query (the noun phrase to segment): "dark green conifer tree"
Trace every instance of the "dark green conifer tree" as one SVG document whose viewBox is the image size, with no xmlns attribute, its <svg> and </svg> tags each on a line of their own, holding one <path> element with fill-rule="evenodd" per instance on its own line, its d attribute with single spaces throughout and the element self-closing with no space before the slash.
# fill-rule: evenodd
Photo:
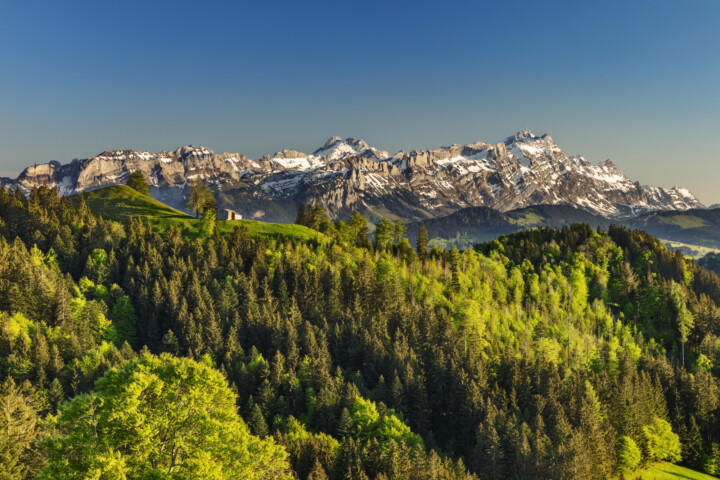
<svg viewBox="0 0 720 480">
<path fill-rule="evenodd" d="M 150 196 L 148 184 L 143 174 L 139 171 L 135 171 L 130 174 L 127 182 L 127 186 L 135 190 L 144 195 Z"/>
</svg>

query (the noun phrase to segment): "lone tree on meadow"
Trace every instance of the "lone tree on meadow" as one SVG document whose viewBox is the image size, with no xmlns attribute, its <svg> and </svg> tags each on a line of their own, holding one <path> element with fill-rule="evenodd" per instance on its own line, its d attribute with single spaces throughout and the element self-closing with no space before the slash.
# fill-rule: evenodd
<svg viewBox="0 0 720 480">
<path fill-rule="evenodd" d="M 213 194 L 209 187 L 202 182 L 198 177 L 189 181 L 190 190 L 186 206 L 196 213 L 196 218 L 199 218 L 200 213 L 204 214 L 209 211 L 217 212 L 217 203 Z"/>
<path fill-rule="evenodd" d="M 149 195 L 149 187 L 147 182 L 143 174 L 138 171 L 134 171 L 136 172 L 131 173 L 126 185 L 144 195 Z"/>
</svg>

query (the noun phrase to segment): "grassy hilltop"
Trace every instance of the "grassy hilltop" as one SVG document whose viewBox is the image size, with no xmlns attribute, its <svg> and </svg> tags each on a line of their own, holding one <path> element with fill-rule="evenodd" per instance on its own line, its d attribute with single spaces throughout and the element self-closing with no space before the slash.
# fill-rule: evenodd
<svg viewBox="0 0 720 480">
<path fill-rule="evenodd" d="M 70 197 L 74 204 L 79 205 L 81 196 L 93 214 L 108 220 L 126 223 L 132 218 L 141 218 L 163 232 L 172 225 L 181 230 L 185 236 L 194 237 L 199 236 L 201 220 L 166 205 L 146 195 L 140 193 L 127 186 L 122 185 L 102 188 Z M 302 240 L 309 240 L 317 237 L 318 233 L 302 225 L 269 223 L 250 220 L 220 220 L 217 225 L 219 233 L 228 233 L 238 226 L 245 226 L 251 235 L 257 235 L 271 237 L 287 237 Z"/>
</svg>

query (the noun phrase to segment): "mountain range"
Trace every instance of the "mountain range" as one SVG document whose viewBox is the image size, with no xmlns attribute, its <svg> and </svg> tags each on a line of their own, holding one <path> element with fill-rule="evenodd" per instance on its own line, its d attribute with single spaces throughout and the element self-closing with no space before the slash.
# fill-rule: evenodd
<svg viewBox="0 0 720 480">
<path fill-rule="evenodd" d="M 205 147 L 187 146 L 157 153 L 129 150 L 109 150 L 91 158 L 74 160 L 66 165 L 55 161 L 26 168 L 16 179 L 0 178 L 0 183 L 27 191 L 41 185 L 57 187 L 64 196 L 126 182 L 130 172 L 141 171 L 150 184 L 153 197 L 173 207 L 184 209 L 188 180 L 199 177 L 213 187 L 220 208 L 229 208 L 248 218 L 274 222 L 293 222 L 300 203 L 321 203 L 331 218 L 346 218 L 355 210 L 375 220 L 380 217 L 401 218 L 409 222 L 445 216 L 469 207 L 487 207 L 504 212 L 540 205 L 564 205 L 576 207 L 606 218 L 634 217 L 653 211 L 680 211 L 705 207 L 688 189 L 645 186 L 629 180 L 609 159 L 595 165 L 578 155 L 567 155 L 548 134 L 537 136 L 526 129 L 497 143 L 481 142 L 391 154 L 358 139 L 333 137 L 310 155 L 289 148 L 255 160 L 238 153 L 216 153 Z"/>
</svg>

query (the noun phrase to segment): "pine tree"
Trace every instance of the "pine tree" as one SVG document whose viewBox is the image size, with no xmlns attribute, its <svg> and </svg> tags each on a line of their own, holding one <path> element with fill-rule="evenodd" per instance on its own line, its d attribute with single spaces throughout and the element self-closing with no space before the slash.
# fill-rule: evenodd
<svg viewBox="0 0 720 480">
<path fill-rule="evenodd" d="M 337 433 L 340 438 L 348 437 L 352 433 L 353 429 L 353 425 L 351 417 L 348 408 L 343 408 L 337 427 Z"/>
<path fill-rule="evenodd" d="M 473 462 L 471 466 L 477 471 L 482 473 L 484 477 L 493 480 L 497 480 L 504 477 L 504 453 L 501 442 L 501 438 L 498 431 L 500 420 L 497 409 L 490 401 L 488 401 L 486 417 L 480 424 L 476 432 L 475 445 L 473 451 Z"/>
<path fill-rule="evenodd" d="M 457 249 L 453 243 L 450 252 L 450 258 L 451 280 L 450 286 L 454 291 L 458 291 L 460 286 L 459 279 L 459 253 Z"/>
<path fill-rule="evenodd" d="M 251 411 L 250 417 L 248 421 L 248 425 L 250 429 L 253 434 L 263 438 L 268 435 L 269 430 L 265 418 L 259 405 L 255 403 Z"/>
<path fill-rule="evenodd" d="M 361 247 L 369 245 L 368 232 L 367 221 L 359 212 L 355 211 L 348 222 L 349 227 L 351 228 L 354 234 L 354 240 L 355 244 Z"/>
<path fill-rule="evenodd" d="M 299 206 L 295 222 L 296 224 L 306 226 L 306 208 L 304 203 L 301 203 Z"/>
<path fill-rule="evenodd" d="M 328 477 L 320 461 L 316 459 L 314 465 L 307 478 L 309 480 L 328 480 Z"/>
<path fill-rule="evenodd" d="M 428 245 L 429 241 L 427 229 L 425 227 L 423 223 L 420 223 L 417 239 L 416 245 L 416 249 L 417 253 L 421 260 L 426 260 L 428 253 Z"/>
<path fill-rule="evenodd" d="M 396 373 L 393 378 L 390 389 L 390 396 L 393 407 L 402 412 L 406 411 L 406 405 L 405 390 L 400 379 Z"/>
<path fill-rule="evenodd" d="M 180 350 L 179 343 L 177 338 L 171 329 L 166 332 L 161 341 L 162 345 L 162 351 L 165 352 L 170 353 L 174 355 L 178 355 Z"/>
<path fill-rule="evenodd" d="M 402 219 L 399 218 L 395 220 L 393 228 L 393 236 L 395 244 L 399 246 L 401 242 L 405 237 L 406 232 L 406 228 L 404 223 Z"/>
<path fill-rule="evenodd" d="M 64 393 L 63 388 L 58 379 L 54 378 L 51 384 L 47 394 L 48 398 L 48 402 L 50 407 L 51 412 L 55 412 L 58 406 L 63 402 L 64 398 Z"/>
<path fill-rule="evenodd" d="M 681 350 L 682 366 L 685 367 L 685 355 L 684 348 L 694 324 L 694 316 L 687 308 L 685 304 L 684 295 L 680 284 L 672 282 L 671 289 L 671 297 L 676 311 L 677 319 L 677 326 L 681 344 Z"/>
<path fill-rule="evenodd" d="M 392 223 L 387 218 L 382 218 L 380 222 L 376 226 L 375 238 L 375 242 L 376 248 L 383 248 L 392 240 L 394 227 Z"/>
<path fill-rule="evenodd" d="M 34 390 L 29 385 L 25 388 L 18 387 L 12 379 L 8 378 L 0 387 L 0 471 L 2 478 L 15 479 L 32 478 L 41 458 L 34 450 L 35 441 L 38 435 L 37 422 L 37 410 L 38 406 Z"/>
<path fill-rule="evenodd" d="M 687 425 L 682 425 L 679 433 L 682 447 L 682 457 L 684 461 L 696 468 L 702 468 L 703 453 L 703 444 L 700 431 L 694 415 L 690 415 L 690 420 Z"/>
<path fill-rule="evenodd" d="M 308 221 L 307 226 L 315 230 L 318 230 L 325 216 L 324 210 L 321 204 L 314 204 L 309 211 L 309 217 Z"/>
</svg>

